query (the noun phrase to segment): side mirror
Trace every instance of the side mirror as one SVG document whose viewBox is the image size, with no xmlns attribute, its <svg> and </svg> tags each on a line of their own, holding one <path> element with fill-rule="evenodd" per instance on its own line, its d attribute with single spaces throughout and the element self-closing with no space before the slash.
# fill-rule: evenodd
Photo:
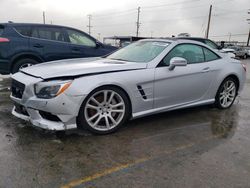
<svg viewBox="0 0 250 188">
<path fill-rule="evenodd" d="M 174 57 L 170 60 L 170 64 L 169 68 L 170 72 L 172 69 L 173 71 L 175 67 L 178 66 L 186 66 L 187 64 L 187 60 L 183 58 L 179 57 Z"/>
<path fill-rule="evenodd" d="M 98 41 L 94 42 L 96 43 L 96 48 L 102 47 L 102 43 L 101 43 Z"/>
</svg>

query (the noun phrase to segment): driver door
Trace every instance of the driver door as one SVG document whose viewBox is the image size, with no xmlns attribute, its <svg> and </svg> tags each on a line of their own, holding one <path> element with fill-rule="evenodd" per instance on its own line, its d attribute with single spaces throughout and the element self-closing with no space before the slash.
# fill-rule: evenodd
<svg viewBox="0 0 250 188">
<path fill-rule="evenodd" d="M 69 29 L 67 28 L 65 29 L 67 38 L 69 42 L 69 46 L 71 53 L 71 57 L 74 58 L 94 57 L 96 57 L 101 56 L 105 54 L 105 52 L 102 47 L 97 45 L 96 41 L 91 37 L 83 32 L 77 31 L 79 30 Z"/>
<path fill-rule="evenodd" d="M 213 75 L 211 75 L 209 63 L 206 63 L 202 47 L 198 45 L 192 44 L 179 44 L 170 51 L 165 57 L 155 70 L 154 96 L 154 108 L 169 107 L 169 108 L 194 102 L 200 100 L 204 95 L 207 91 L 211 83 Z M 169 70 L 169 62 L 172 57 L 181 57 L 187 59 L 187 66 L 181 67 L 175 67 L 174 70 Z"/>
</svg>

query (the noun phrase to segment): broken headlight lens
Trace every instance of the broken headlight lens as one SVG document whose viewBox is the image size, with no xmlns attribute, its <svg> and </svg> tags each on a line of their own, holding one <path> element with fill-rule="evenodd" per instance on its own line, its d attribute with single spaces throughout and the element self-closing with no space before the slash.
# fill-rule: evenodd
<svg viewBox="0 0 250 188">
<path fill-rule="evenodd" d="M 72 80 L 68 81 L 57 81 L 41 82 L 34 85 L 34 88 L 35 94 L 38 98 L 49 99 L 53 98 L 61 94 L 62 93 L 71 85 L 72 81 Z"/>
</svg>

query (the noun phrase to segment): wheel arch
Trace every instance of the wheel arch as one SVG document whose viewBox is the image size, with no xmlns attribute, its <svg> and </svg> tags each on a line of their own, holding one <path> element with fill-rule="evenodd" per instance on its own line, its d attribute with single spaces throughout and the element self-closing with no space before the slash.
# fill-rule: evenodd
<svg viewBox="0 0 250 188">
<path fill-rule="evenodd" d="M 221 82 L 217 90 L 215 97 L 215 103 L 214 103 L 216 107 L 218 107 L 220 109 L 224 109 L 228 108 L 232 105 L 233 105 L 235 98 L 237 97 L 240 85 L 239 86 L 240 82 L 240 81 L 237 75 L 233 74 L 230 74 L 226 76 Z M 233 79 L 236 83 L 235 82 L 236 86 L 236 93 L 232 102 L 229 106 L 225 106 L 227 107 L 221 105 L 219 97 L 220 95 L 220 90 L 226 80 L 230 78 Z"/>
<path fill-rule="evenodd" d="M 235 80 L 237 85 L 237 94 L 238 96 L 238 91 L 240 87 L 240 81 L 237 75 L 233 73 L 229 74 L 228 75 L 223 78 L 225 79 L 222 79 L 218 86 L 218 87 L 216 91 L 215 96 L 216 96 L 219 89 L 221 85 L 226 79 L 231 78 Z"/>
<path fill-rule="evenodd" d="M 104 85 L 100 85 L 96 87 L 91 89 L 88 93 L 88 95 L 94 91 L 99 89 L 103 87 L 114 87 L 121 90 L 126 96 L 129 102 L 129 115 L 131 119 L 132 115 L 132 103 L 131 98 L 129 94 L 122 86 L 115 84 L 102 84 Z M 86 99 L 85 97 L 84 100 L 80 103 L 83 104 Z M 78 112 L 79 114 L 80 109 L 79 107 Z"/>
<path fill-rule="evenodd" d="M 102 89 L 104 87 L 110 87 L 118 89 L 123 92 L 126 97 L 127 97 L 128 101 L 129 108 L 127 114 L 125 121 L 131 119 L 132 115 L 132 106 L 131 99 L 128 93 L 123 87 L 113 84 L 102 84 L 104 85 L 100 85 L 91 90 L 87 96 L 82 100 L 82 102 L 78 111 L 78 114 L 76 118 L 76 123 L 78 128 L 84 128 L 81 125 L 81 116 L 80 116 L 82 112 L 81 108 L 82 109 L 84 107 L 83 104 L 85 104 L 87 100 L 89 95 L 91 95 L 97 91 L 99 90 L 97 89 Z M 106 133 L 102 133 L 91 130 L 88 127 L 86 128 L 92 132 L 99 134 L 108 134 Z M 113 132 L 113 130 L 110 131 Z"/>
<path fill-rule="evenodd" d="M 20 61 L 19 60 L 27 58 L 32 59 L 40 63 L 44 62 L 44 60 L 42 58 L 35 54 L 29 53 L 23 53 L 21 54 L 15 55 L 12 59 L 11 61 L 10 72 L 14 71 L 13 70 L 13 68 L 16 62 Z"/>
</svg>

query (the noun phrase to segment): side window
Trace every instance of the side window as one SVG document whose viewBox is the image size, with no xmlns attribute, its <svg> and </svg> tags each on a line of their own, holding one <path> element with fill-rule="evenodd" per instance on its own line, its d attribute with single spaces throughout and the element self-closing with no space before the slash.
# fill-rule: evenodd
<svg viewBox="0 0 250 188">
<path fill-rule="evenodd" d="M 203 48 L 205 57 L 205 61 L 211 61 L 221 58 L 219 56 L 210 50 L 206 48 Z"/>
<path fill-rule="evenodd" d="M 38 31 L 37 29 L 32 29 L 31 33 L 31 37 L 38 38 L 39 38 Z"/>
<path fill-rule="evenodd" d="M 44 39 L 51 40 L 59 41 L 64 42 L 66 41 L 61 28 L 44 27 L 37 27 L 33 29 L 31 35 L 33 37 Z"/>
<path fill-rule="evenodd" d="M 196 63 L 200 63 L 205 61 L 203 52 L 202 47 L 199 46 L 194 44 L 180 44 L 173 48 L 164 58 L 162 62 L 163 67 L 164 66 L 168 66 L 170 62 L 170 60 L 174 57 L 181 57 L 187 60 L 188 64 Z"/>
<path fill-rule="evenodd" d="M 205 44 L 209 46 L 210 48 L 214 49 L 218 49 L 218 46 L 213 42 L 209 40 L 205 40 Z"/>
<path fill-rule="evenodd" d="M 30 31 L 30 27 L 26 26 L 16 26 L 14 27 L 18 33 L 24 36 L 30 37 L 31 32 Z"/>
<path fill-rule="evenodd" d="M 67 29 L 67 31 L 70 43 L 74 44 L 81 45 L 89 47 L 96 47 L 96 45 L 95 41 L 94 41 L 86 35 L 84 35 L 84 34 L 74 30 Z"/>
</svg>

